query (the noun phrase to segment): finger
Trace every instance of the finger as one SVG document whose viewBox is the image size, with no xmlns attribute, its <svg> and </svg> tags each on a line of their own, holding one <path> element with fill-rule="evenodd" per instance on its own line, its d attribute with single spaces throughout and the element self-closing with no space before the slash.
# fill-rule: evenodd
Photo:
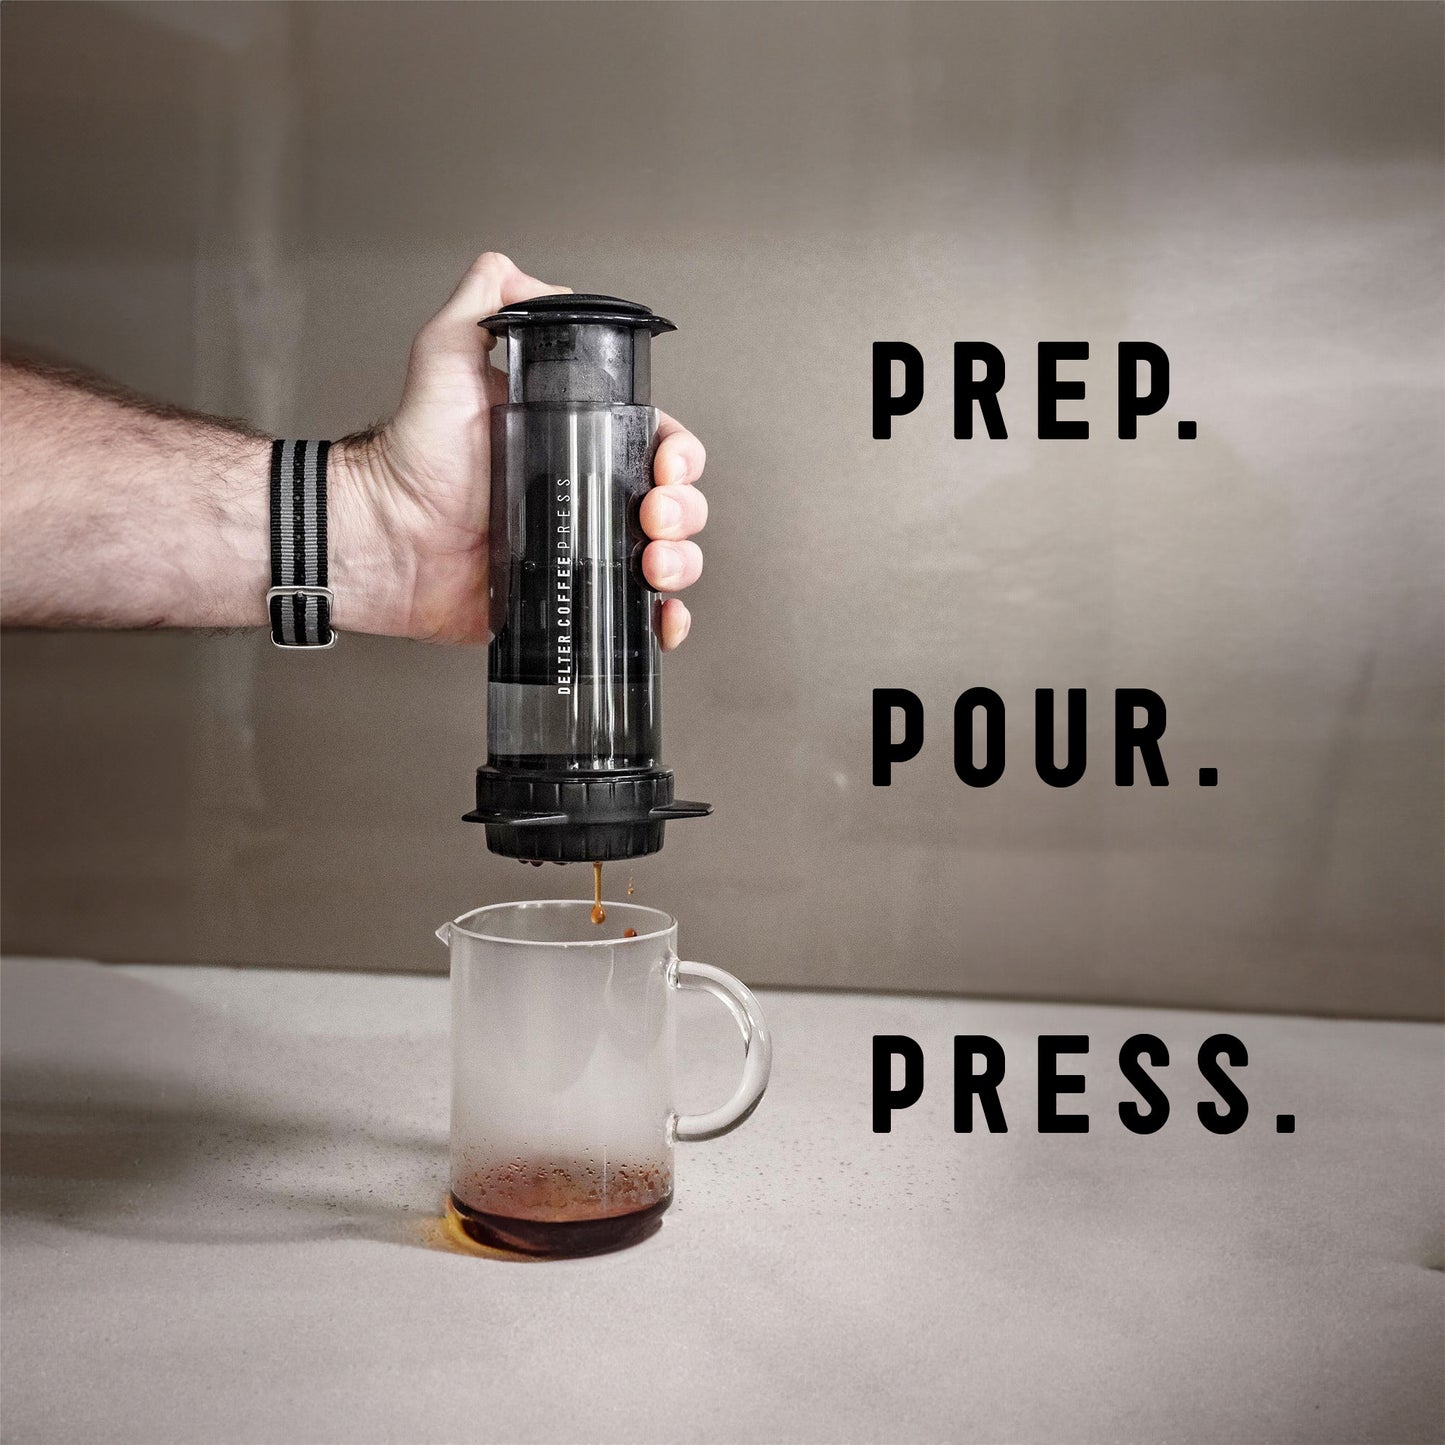
<svg viewBox="0 0 1445 1445">
<path fill-rule="evenodd" d="M 661 413 L 658 433 L 659 443 L 654 462 L 653 473 L 655 484 L 664 486 L 697 481 L 705 468 L 706 452 L 700 440 L 672 417 Z"/>
<path fill-rule="evenodd" d="M 707 520 L 708 510 L 706 497 L 699 488 L 688 484 L 653 488 L 643 498 L 640 510 L 641 525 L 649 537 L 659 540 L 679 540 L 688 538 L 703 530 Z"/>
<path fill-rule="evenodd" d="M 681 590 L 697 581 L 703 570 L 703 556 L 700 548 L 692 541 L 656 541 L 649 544 L 643 554 L 643 575 L 650 586 L 660 592 L 673 592 Z"/>
<path fill-rule="evenodd" d="M 680 646 L 689 634 L 691 625 L 691 616 L 687 607 L 680 599 L 670 598 L 663 603 L 661 621 L 661 643 L 664 652 L 669 652 Z"/>
</svg>

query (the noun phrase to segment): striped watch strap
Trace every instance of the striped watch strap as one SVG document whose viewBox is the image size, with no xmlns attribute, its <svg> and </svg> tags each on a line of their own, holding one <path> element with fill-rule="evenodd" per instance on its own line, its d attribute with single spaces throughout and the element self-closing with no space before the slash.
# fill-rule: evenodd
<svg viewBox="0 0 1445 1445">
<path fill-rule="evenodd" d="M 332 596 L 328 583 L 326 469 L 331 442 L 275 440 L 272 449 L 270 487 L 271 549 L 271 588 L 267 595 L 273 643 L 284 648 L 323 648 L 333 646 L 337 637 L 330 624 Z"/>
</svg>

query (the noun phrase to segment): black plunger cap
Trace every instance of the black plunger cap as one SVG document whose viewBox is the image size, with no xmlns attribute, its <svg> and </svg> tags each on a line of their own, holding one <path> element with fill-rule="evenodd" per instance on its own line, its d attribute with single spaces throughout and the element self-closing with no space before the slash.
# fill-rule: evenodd
<svg viewBox="0 0 1445 1445">
<path fill-rule="evenodd" d="M 478 323 L 508 343 L 508 398 L 512 404 L 551 405 L 647 405 L 651 397 L 650 349 L 652 337 L 676 328 L 645 305 L 610 296 L 565 294 L 544 296 L 508 306 Z"/>
<path fill-rule="evenodd" d="M 480 321 L 479 325 L 500 336 L 523 326 L 557 324 L 606 325 L 647 331 L 653 336 L 675 330 L 675 325 L 642 304 L 607 295 L 570 293 L 547 295 L 505 306 L 497 313 Z"/>
</svg>

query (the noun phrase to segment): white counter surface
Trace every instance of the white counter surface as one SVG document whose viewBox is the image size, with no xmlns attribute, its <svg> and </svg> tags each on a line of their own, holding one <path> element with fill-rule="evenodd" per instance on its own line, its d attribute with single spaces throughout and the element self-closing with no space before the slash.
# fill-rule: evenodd
<svg viewBox="0 0 1445 1445">
<path fill-rule="evenodd" d="M 895 997 L 763 992 L 777 1047 L 773 1086 L 754 1119 L 726 1140 L 678 1148 L 678 1198 L 659 1235 L 629 1252 L 554 1264 L 453 1253 L 436 1219 L 446 1183 L 447 999 L 443 979 L 10 961 L 4 967 L 3 1435 L 7 1441 L 138 1442 L 980 1441 L 1436 1441 L 1445 1433 L 1440 1030 L 1434 1026 Z M 1007 1048 L 1006 1135 L 952 1131 L 953 1034 L 990 1033 Z M 1089 1034 L 1085 1095 L 1060 1100 L 1091 1115 L 1089 1134 L 1039 1135 L 1034 1121 L 1037 1034 Z M 1119 1043 L 1141 1030 L 1167 1041 L 1171 1120 L 1156 1136 L 1132 1136 L 1117 1121 Z M 870 1130 L 870 1037 L 883 1031 L 917 1037 L 928 1059 L 925 1097 L 884 1136 Z M 1192 1062 L 1200 1041 L 1224 1030 L 1248 1044 L 1249 1123 L 1227 1138 L 1204 1131 L 1193 1105 L 1212 1096 Z M 723 1010 L 685 999 L 683 1107 L 713 1103 L 730 1088 L 738 1044 Z M 1295 1134 L 1274 1132 L 1281 1112 L 1298 1116 Z"/>
</svg>

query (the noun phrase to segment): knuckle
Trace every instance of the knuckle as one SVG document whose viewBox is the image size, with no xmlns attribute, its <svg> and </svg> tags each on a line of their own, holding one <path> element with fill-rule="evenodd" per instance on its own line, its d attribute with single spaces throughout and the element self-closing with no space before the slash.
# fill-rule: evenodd
<svg viewBox="0 0 1445 1445">
<path fill-rule="evenodd" d="M 445 323 L 438 317 L 434 317 L 421 327 L 413 339 L 409 352 L 408 365 L 413 368 L 424 366 L 434 358 L 439 349 L 443 347 L 445 342 Z"/>
<path fill-rule="evenodd" d="M 472 271 L 479 274 L 498 273 L 512 269 L 513 264 L 510 258 L 504 254 L 496 251 L 488 251 L 481 254 L 473 264 Z"/>
</svg>

